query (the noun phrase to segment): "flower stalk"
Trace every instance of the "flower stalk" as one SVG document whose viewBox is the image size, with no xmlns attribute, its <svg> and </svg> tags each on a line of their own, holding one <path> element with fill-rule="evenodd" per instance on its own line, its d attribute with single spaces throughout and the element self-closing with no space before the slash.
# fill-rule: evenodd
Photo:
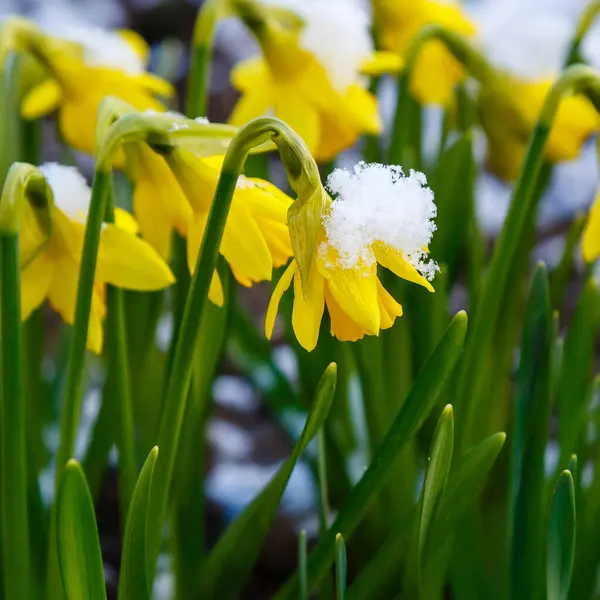
<svg viewBox="0 0 600 600">
<path fill-rule="evenodd" d="M 158 556 L 177 452 L 187 400 L 199 327 L 203 316 L 225 226 L 238 179 L 243 172 L 245 162 L 250 151 L 270 139 L 276 144 L 292 186 L 298 194 L 300 207 L 296 209 L 306 223 L 311 219 L 306 213 L 311 205 L 316 185 L 314 177 L 320 182 L 316 165 L 304 143 L 286 124 L 275 118 L 264 117 L 255 120 L 239 130 L 229 145 L 222 167 L 190 286 L 171 370 L 166 398 L 158 436 L 158 443 L 162 453 L 161 461 L 157 464 L 153 480 L 149 521 L 150 525 L 148 556 L 149 569 L 153 570 Z"/>
<path fill-rule="evenodd" d="M 47 212 L 51 199 L 51 194 L 43 176 L 33 166 L 23 163 L 15 163 L 9 170 L 0 201 L 0 343 L 1 395 L 1 484 L 4 598 L 29 598 L 30 568 L 27 481 L 27 461 L 25 401 L 20 360 L 22 353 L 20 292 L 20 271 L 21 263 L 19 241 L 20 218 L 26 203 L 30 203 L 41 223 L 48 226 L 49 218 Z"/>
<path fill-rule="evenodd" d="M 580 17 L 575 34 L 571 43 L 565 64 L 567 66 L 569 66 L 582 61 L 580 50 L 583 39 L 594 22 L 600 10 L 600 0 L 594 0 L 584 9 Z"/>
</svg>

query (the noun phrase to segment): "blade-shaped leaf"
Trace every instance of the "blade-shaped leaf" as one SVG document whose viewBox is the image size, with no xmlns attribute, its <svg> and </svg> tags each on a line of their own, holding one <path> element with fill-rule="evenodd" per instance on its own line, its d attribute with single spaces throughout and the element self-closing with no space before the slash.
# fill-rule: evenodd
<svg viewBox="0 0 600 600">
<path fill-rule="evenodd" d="M 534 275 L 526 310 L 517 380 L 512 455 L 510 511 L 509 515 L 511 595 L 515 600 L 532 598 L 541 587 L 543 543 L 546 504 L 545 491 L 544 455 L 549 435 L 551 368 L 553 333 L 547 273 L 544 265 L 538 265 Z"/>
<path fill-rule="evenodd" d="M 125 527 L 123 551 L 119 581 L 119 600 L 149 600 L 151 596 L 151 588 L 148 579 L 147 556 L 147 535 L 148 502 L 154 468 L 158 454 L 158 447 L 154 447 L 149 454 L 143 466 L 134 489 Z"/>
<path fill-rule="evenodd" d="M 310 441 L 322 426 L 326 418 L 335 392 L 336 374 L 336 366 L 333 362 L 326 370 L 318 387 L 313 405 L 303 430 L 289 458 L 282 466 L 269 484 L 231 525 L 222 536 L 208 557 L 201 574 L 200 597 L 225 599 L 235 597 L 241 588 L 260 551 L 262 543 L 276 514 L 282 496 L 294 466 Z"/>
<path fill-rule="evenodd" d="M 572 475 L 569 470 L 564 470 L 560 476 L 555 490 L 551 508 L 548 536 L 547 561 L 547 600 L 566 600 L 568 597 L 574 558 L 576 527 L 575 493 Z"/>
<path fill-rule="evenodd" d="M 300 600 L 308 600 L 309 597 L 308 590 L 306 570 L 307 560 L 307 535 L 306 530 L 301 530 L 298 540 L 298 570 L 300 582 Z"/>
<path fill-rule="evenodd" d="M 369 467 L 361 479 L 351 492 L 333 525 L 321 539 L 316 548 L 309 558 L 308 567 L 308 576 L 309 586 L 314 587 L 326 574 L 334 559 L 335 551 L 335 538 L 338 532 L 348 539 L 361 520 L 371 501 L 387 482 L 394 471 L 393 468 L 400 452 L 419 429 L 436 402 L 454 368 L 462 349 L 467 327 L 467 314 L 461 311 L 454 317 L 445 334 L 428 361 L 417 377 L 414 384 L 399 413 L 377 451 Z M 276 600 L 295 600 L 298 595 L 298 579 L 296 574 L 275 596 Z"/>
<path fill-rule="evenodd" d="M 82 469 L 75 460 L 70 460 L 65 467 L 61 479 L 57 501 L 57 540 L 60 571 L 67 600 L 106 600 L 103 566 L 96 522 L 92 500 Z"/>
<path fill-rule="evenodd" d="M 337 600 L 344 600 L 346 592 L 347 568 L 347 563 L 346 550 L 343 537 L 339 534 L 336 537 L 336 558 L 335 562 L 336 566 L 336 596 Z"/>
</svg>

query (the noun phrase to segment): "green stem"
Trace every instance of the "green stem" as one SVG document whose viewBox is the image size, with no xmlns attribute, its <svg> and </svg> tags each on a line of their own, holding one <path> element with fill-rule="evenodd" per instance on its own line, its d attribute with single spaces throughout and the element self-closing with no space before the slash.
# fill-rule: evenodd
<svg viewBox="0 0 600 600">
<path fill-rule="evenodd" d="M 188 117 L 206 116 L 208 107 L 208 100 L 210 84 L 210 72 L 214 35 L 216 27 L 220 14 L 220 7 L 223 3 L 222 0 L 206 0 L 203 4 L 198 13 L 195 25 L 190 57 L 190 65 L 186 103 L 186 113 Z"/>
<path fill-rule="evenodd" d="M 79 278 L 75 310 L 75 317 L 67 366 L 65 390 L 63 400 L 60 430 L 60 442 L 56 459 L 55 492 L 57 493 L 63 468 L 74 453 L 75 440 L 81 407 L 83 381 L 90 313 L 101 227 L 104 217 L 110 186 L 110 172 L 97 169 L 94 178 L 79 274 Z"/>
<path fill-rule="evenodd" d="M 1 452 L 2 550 L 4 590 L 4 598 L 29 598 L 30 570 L 29 535 L 27 489 L 27 472 L 25 426 L 25 409 L 19 360 L 21 356 L 20 275 L 19 242 L 18 234 L 3 231 L 0 236 L 0 317 L 1 355 L 1 427 L 2 443 Z"/>
<path fill-rule="evenodd" d="M 520 261 L 518 250 L 528 232 L 528 225 L 535 216 L 540 196 L 535 194 L 542 168 L 547 140 L 558 108 L 563 97 L 568 93 L 582 93 L 588 96 L 597 108 L 600 104 L 600 78 L 592 69 L 580 65 L 567 68 L 553 86 L 547 96 L 534 128 L 520 176 L 516 184 L 508 214 L 497 242 L 485 282 L 479 294 L 479 300 L 465 350 L 458 386 L 457 400 L 458 410 L 464 410 L 461 419 L 463 435 L 458 436 L 462 451 L 473 441 L 470 437 L 473 416 L 477 404 L 482 401 L 482 387 L 485 383 L 485 371 L 483 364 L 497 323 L 505 288 L 510 282 L 511 273 L 516 269 Z"/>
<path fill-rule="evenodd" d="M 581 62 L 580 47 L 583 39 L 592 25 L 600 9 L 600 0 L 596 0 L 592 2 L 585 8 L 580 17 L 577 28 L 569 49 L 565 63 L 565 66 L 569 66 L 578 62 Z"/>
<path fill-rule="evenodd" d="M 158 445 L 161 450 L 161 460 L 157 462 L 153 479 L 149 521 L 150 525 L 148 544 L 148 562 L 150 570 L 154 569 L 160 548 L 162 529 L 166 513 L 186 404 L 199 328 L 208 297 L 208 292 L 216 263 L 227 218 L 238 178 L 242 174 L 246 158 L 251 149 L 270 138 L 275 142 L 290 176 L 298 178 L 304 171 L 305 165 L 314 166 L 314 162 L 307 161 L 307 157 L 311 158 L 305 145 L 289 127 L 277 119 L 263 117 L 255 120 L 239 130 L 228 147 L 209 214 L 196 265 L 185 307 L 180 333 L 171 370 L 164 408 L 158 435 Z"/>
</svg>

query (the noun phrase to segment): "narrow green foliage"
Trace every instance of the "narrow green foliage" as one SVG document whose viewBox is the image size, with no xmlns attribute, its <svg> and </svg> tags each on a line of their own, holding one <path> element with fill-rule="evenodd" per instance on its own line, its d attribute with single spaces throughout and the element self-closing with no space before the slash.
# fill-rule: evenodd
<svg viewBox="0 0 600 600">
<path fill-rule="evenodd" d="M 550 519 L 548 531 L 547 560 L 547 600 L 567 600 L 569 592 L 573 567 L 575 546 L 576 523 L 575 493 L 572 473 L 568 470 L 564 470 L 560 475 L 555 490 L 550 511 Z"/>
<path fill-rule="evenodd" d="M 534 275 L 525 316 L 516 389 L 511 474 L 511 494 L 509 520 L 511 597 L 517 600 L 533 600 L 542 591 L 542 560 L 544 543 L 543 536 L 546 508 L 544 469 L 544 455 L 549 433 L 551 364 L 553 325 L 551 316 L 547 273 L 544 265 L 538 265 Z"/>
<path fill-rule="evenodd" d="M 308 444 L 321 428 L 326 418 L 334 396 L 336 379 L 336 366 L 332 363 L 323 375 L 305 426 L 289 458 L 282 466 L 268 485 L 229 527 L 219 540 L 207 559 L 201 573 L 200 589 L 203 596 L 210 598 L 232 598 L 237 596 L 259 553 L 263 542 L 275 517 L 281 498 L 293 469 Z"/>
<path fill-rule="evenodd" d="M 403 72 L 398 79 L 398 97 L 392 135 L 388 155 L 388 163 L 402 165 L 404 169 L 411 169 L 420 170 L 422 161 L 421 121 L 422 117 L 421 106 L 413 97 L 410 92 L 409 73 Z"/>
<path fill-rule="evenodd" d="M 148 505 L 154 468 L 158 455 L 158 447 L 154 447 L 149 454 L 139 475 L 132 497 L 125 527 L 123 551 L 119 581 L 119 600 L 151 600 L 151 587 L 148 577 L 147 550 Z"/>
<path fill-rule="evenodd" d="M 454 318 L 433 354 L 415 381 L 413 387 L 366 472 L 351 492 L 345 504 L 341 509 L 336 520 L 325 536 L 322 537 L 308 561 L 308 579 L 310 587 L 315 586 L 324 577 L 333 561 L 335 553 L 335 538 L 338 532 L 348 539 L 358 524 L 373 499 L 389 480 L 394 471 L 393 467 L 400 452 L 416 433 L 437 401 L 448 379 L 461 352 L 467 328 L 467 315 L 461 311 Z M 276 596 L 277 600 L 291 600 L 298 596 L 298 580 L 295 575 Z"/>
<path fill-rule="evenodd" d="M 57 544 L 61 578 L 67 600 L 106 600 L 103 567 L 97 528 L 92 500 L 82 469 L 75 460 L 70 460 L 62 471 L 57 501 Z"/>
<path fill-rule="evenodd" d="M 347 565 L 346 549 L 342 535 L 338 534 L 336 537 L 336 557 L 335 561 L 336 569 L 336 600 L 344 600 L 346 593 Z"/>
<path fill-rule="evenodd" d="M 298 540 L 298 573 L 300 588 L 300 600 L 309 600 L 307 573 L 307 535 L 306 530 L 301 530 Z"/>
</svg>

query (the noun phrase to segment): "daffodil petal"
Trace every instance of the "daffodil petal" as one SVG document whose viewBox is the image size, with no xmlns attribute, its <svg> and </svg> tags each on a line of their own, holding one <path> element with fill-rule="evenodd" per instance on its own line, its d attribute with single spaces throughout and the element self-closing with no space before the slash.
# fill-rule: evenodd
<svg viewBox="0 0 600 600">
<path fill-rule="evenodd" d="M 45 248 L 37 254 L 35 258 L 29 262 L 25 268 L 21 271 L 21 319 L 26 320 L 30 313 L 42 304 L 48 293 L 54 274 L 54 263 L 53 258 L 49 249 Z"/>
<path fill-rule="evenodd" d="M 32 120 L 40 118 L 56 110 L 60 105 L 63 95 L 62 89 L 55 79 L 48 78 L 28 92 L 23 101 L 21 107 L 21 114 L 23 118 Z"/>
<path fill-rule="evenodd" d="M 360 70 L 363 74 L 373 76 L 399 72 L 403 66 L 403 60 L 399 55 L 394 52 L 386 51 L 376 51 L 371 54 L 368 59 L 362 62 L 360 66 Z"/>
<path fill-rule="evenodd" d="M 250 121 L 267 113 L 272 106 L 272 101 L 269 92 L 259 88 L 244 93 L 237 102 L 229 119 L 229 123 L 233 125 L 240 126 L 246 125 Z"/>
<path fill-rule="evenodd" d="M 294 93 L 291 88 L 290 93 L 279 98 L 275 105 L 275 112 L 276 116 L 284 121 L 303 139 L 310 150 L 314 150 L 319 140 L 319 114 L 312 104 L 308 103 L 300 94 Z"/>
<path fill-rule="evenodd" d="M 114 209 L 115 217 L 115 225 L 119 228 L 132 234 L 137 234 L 139 231 L 139 225 L 135 219 L 130 213 L 123 209 L 118 207 Z"/>
<path fill-rule="evenodd" d="M 365 329 L 357 324 L 346 314 L 335 300 L 326 285 L 325 290 L 325 298 L 330 318 L 330 329 L 331 335 L 336 337 L 339 341 L 355 341 L 363 338 L 366 333 Z"/>
<path fill-rule="evenodd" d="M 224 293 L 222 283 L 216 268 L 213 273 L 209 290 L 209 300 L 219 307 L 222 307 L 224 303 Z"/>
<path fill-rule="evenodd" d="M 389 329 L 394 323 L 396 318 L 402 316 L 403 312 L 402 306 L 389 294 L 377 278 L 377 284 L 378 298 L 380 313 L 380 329 Z"/>
<path fill-rule="evenodd" d="M 305 299 L 303 294 L 301 282 L 299 276 L 294 277 L 294 299 L 292 317 L 292 324 L 297 339 L 301 346 L 310 352 L 316 347 L 319 335 L 320 325 L 324 310 L 324 288 L 325 282 L 324 278 L 317 268 L 311 268 Z"/>
<path fill-rule="evenodd" d="M 145 241 L 123 230 L 112 224 L 106 224 L 101 232 L 96 275 L 99 280 L 127 289 L 145 291 L 162 289 L 174 283 L 174 278 L 168 266 L 156 251 Z"/>
<path fill-rule="evenodd" d="M 169 82 L 151 73 L 146 72 L 137 75 L 135 79 L 137 83 L 147 91 L 154 95 L 161 96 L 168 98 L 174 96 L 175 92 L 173 85 Z"/>
<path fill-rule="evenodd" d="M 295 273 L 297 272 L 295 261 L 292 261 L 281 276 L 276 285 L 271 296 L 267 310 L 265 320 L 265 337 L 270 340 L 274 329 L 277 314 L 280 301 L 285 291 L 289 288 Z"/>
<path fill-rule="evenodd" d="M 187 242 L 187 256 L 188 266 L 191 274 L 195 271 L 196 264 L 207 220 L 207 213 L 199 212 L 194 214 L 188 233 Z"/>
<path fill-rule="evenodd" d="M 65 323 L 72 325 L 74 320 L 74 314 L 77 291 L 79 264 L 71 257 L 66 255 L 55 261 L 55 272 L 60 274 L 60 277 L 54 277 L 51 282 L 48 291 L 48 298 L 51 306 L 59 314 Z"/>
<path fill-rule="evenodd" d="M 88 330 L 87 348 L 97 354 L 101 354 L 103 343 L 103 323 L 105 312 L 103 301 L 100 296 L 97 286 L 95 286 L 90 313 L 89 325 Z"/>
<path fill-rule="evenodd" d="M 267 67 L 264 60 L 261 56 L 257 56 L 245 60 L 234 66 L 231 72 L 230 77 L 232 85 L 238 90 L 243 91 L 254 89 L 258 86 L 262 85 L 269 77 Z"/>
<path fill-rule="evenodd" d="M 144 38 L 138 33 L 130 29 L 121 29 L 116 32 L 120 37 L 124 39 L 131 48 L 144 63 L 147 63 L 150 55 L 150 49 Z"/>
<path fill-rule="evenodd" d="M 377 262 L 394 273 L 398 277 L 425 287 L 429 291 L 433 293 L 434 289 L 430 282 L 417 271 L 400 253 L 389 246 L 382 244 L 376 244 L 373 248 Z"/>
<path fill-rule="evenodd" d="M 597 195 L 593 205 L 590 210 L 589 216 L 582 237 L 582 251 L 585 262 L 591 262 L 598 258 L 600 254 L 600 195 Z"/>
</svg>

